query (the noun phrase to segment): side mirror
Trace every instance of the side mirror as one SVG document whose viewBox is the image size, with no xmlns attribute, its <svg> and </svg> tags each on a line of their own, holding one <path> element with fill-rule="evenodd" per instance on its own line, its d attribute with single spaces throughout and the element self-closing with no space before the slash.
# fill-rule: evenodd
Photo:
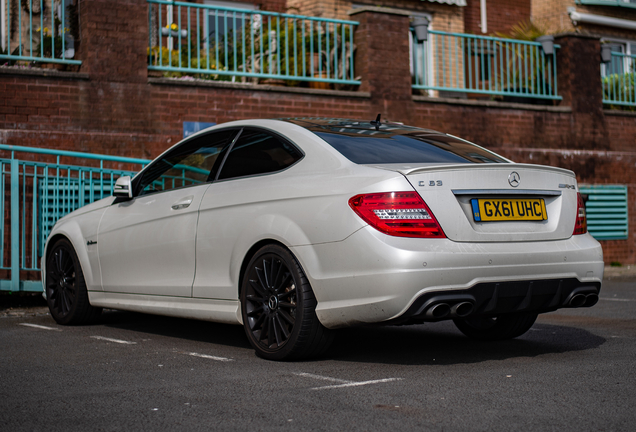
<svg viewBox="0 0 636 432">
<path fill-rule="evenodd" d="M 116 197 L 130 199 L 133 197 L 132 193 L 131 176 L 122 176 L 117 179 L 115 184 L 114 189 L 113 195 Z"/>
</svg>

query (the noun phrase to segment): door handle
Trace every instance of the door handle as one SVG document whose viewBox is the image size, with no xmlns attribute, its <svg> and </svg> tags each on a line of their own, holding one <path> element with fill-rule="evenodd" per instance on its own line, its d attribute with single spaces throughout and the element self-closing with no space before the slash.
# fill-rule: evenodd
<svg viewBox="0 0 636 432">
<path fill-rule="evenodd" d="M 171 207 L 174 210 L 179 210 L 187 208 L 192 202 L 194 197 L 192 196 L 188 196 L 174 203 Z"/>
</svg>

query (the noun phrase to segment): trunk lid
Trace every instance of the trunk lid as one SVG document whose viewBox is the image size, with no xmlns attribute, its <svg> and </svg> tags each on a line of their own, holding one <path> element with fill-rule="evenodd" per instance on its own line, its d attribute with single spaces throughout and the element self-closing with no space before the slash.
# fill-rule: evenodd
<svg viewBox="0 0 636 432">
<path fill-rule="evenodd" d="M 574 173 L 564 169 L 538 165 L 507 163 L 485 164 L 436 165 L 415 167 L 403 165 L 381 165 L 375 167 L 399 172 L 405 176 L 429 207 L 449 239 L 458 242 L 505 242 L 559 240 L 572 237 L 577 209 L 577 185 Z"/>
</svg>

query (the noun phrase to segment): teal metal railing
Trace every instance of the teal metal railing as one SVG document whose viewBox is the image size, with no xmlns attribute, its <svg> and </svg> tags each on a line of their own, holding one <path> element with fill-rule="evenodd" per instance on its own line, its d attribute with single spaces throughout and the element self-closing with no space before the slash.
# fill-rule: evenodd
<svg viewBox="0 0 636 432">
<path fill-rule="evenodd" d="M 554 44 L 554 52 L 550 55 L 545 54 L 540 43 L 527 41 L 428 30 L 428 41 L 418 43 L 413 35 L 413 88 L 422 90 L 482 94 L 553 100 L 563 99 L 558 95 L 557 83 L 556 50 L 561 47 Z"/>
<path fill-rule="evenodd" d="M 198 78 L 221 80 L 235 80 L 238 76 L 243 80 L 248 78 L 310 81 L 357 85 L 361 82 L 354 77 L 354 32 L 358 22 L 286 14 L 165 0 L 147 0 L 149 4 L 149 28 L 148 69 L 152 71 L 163 71 L 167 76 L 192 75 Z"/>
<path fill-rule="evenodd" d="M 592 236 L 599 240 L 605 240 L 628 239 L 628 195 L 627 186 L 623 185 L 580 185 L 580 194 L 587 195 L 586 208 L 588 230 Z"/>
<path fill-rule="evenodd" d="M 116 178 L 122 175 L 134 175 L 138 168 L 145 166 L 150 160 L 85 153 L 7 145 L 0 144 L 0 189 L 0 214 L 4 215 L 6 209 L 11 217 L 0 225 L 0 271 L 10 271 L 10 279 L 0 280 L 0 290 L 17 291 L 42 291 L 42 286 L 39 280 L 20 280 L 20 271 L 40 271 L 39 258 L 42 254 L 43 247 L 53 226 L 58 219 L 82 206 L 111 195 Z M 17 159 L 16 152 L 25 157 Z"/>
<path fill-rule="evenodd" d="M 611 52 L 611 59 L 610 63 L 605 65 L 602 69 L 603 103 L 612 105 L 631 106 L 636 106 L 636 55 L 629 55 L 618 52 Z"/>
<path fill-rule="evenodd" d="M 0 64 L 13 64 L 17 61 L 35 62 L 42 63 L 81 64 L 81 61 L 73 60 L 74 54 L 74 43 L 69 30 L 70 25 L 68 15 L 66 11 L 67 1 L 53 0 L 6 0 L 1 3 L 3 7 L 0 14 Z"/>
</svg>

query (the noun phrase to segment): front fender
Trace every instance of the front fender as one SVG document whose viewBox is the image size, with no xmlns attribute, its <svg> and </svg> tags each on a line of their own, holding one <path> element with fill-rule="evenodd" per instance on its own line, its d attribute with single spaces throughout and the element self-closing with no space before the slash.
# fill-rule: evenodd
<svg viewBox="0 0 636 432">
<path fill-rule="evenodd" d="M 102 208 L 97 210 L 74 217 L 69 217 L 62 219 L 55 225 L 48 238 L 45 246 L 41 264 L 42 272 L 42 279 L 44 284 L 46 272 L 46 258 L 48 254 L 48 250 L 52 245 L 52 239 L 56 239 L 60 236 L 64 237 L 70 241 L 75 251 L 81 266 L 88 291 L 102 291 L 101 276 L 98 255 L 97 232 L 100 220 L 106 208 Z M 88 241 L 96 243 L 87 246 Z"/>
</svg>

